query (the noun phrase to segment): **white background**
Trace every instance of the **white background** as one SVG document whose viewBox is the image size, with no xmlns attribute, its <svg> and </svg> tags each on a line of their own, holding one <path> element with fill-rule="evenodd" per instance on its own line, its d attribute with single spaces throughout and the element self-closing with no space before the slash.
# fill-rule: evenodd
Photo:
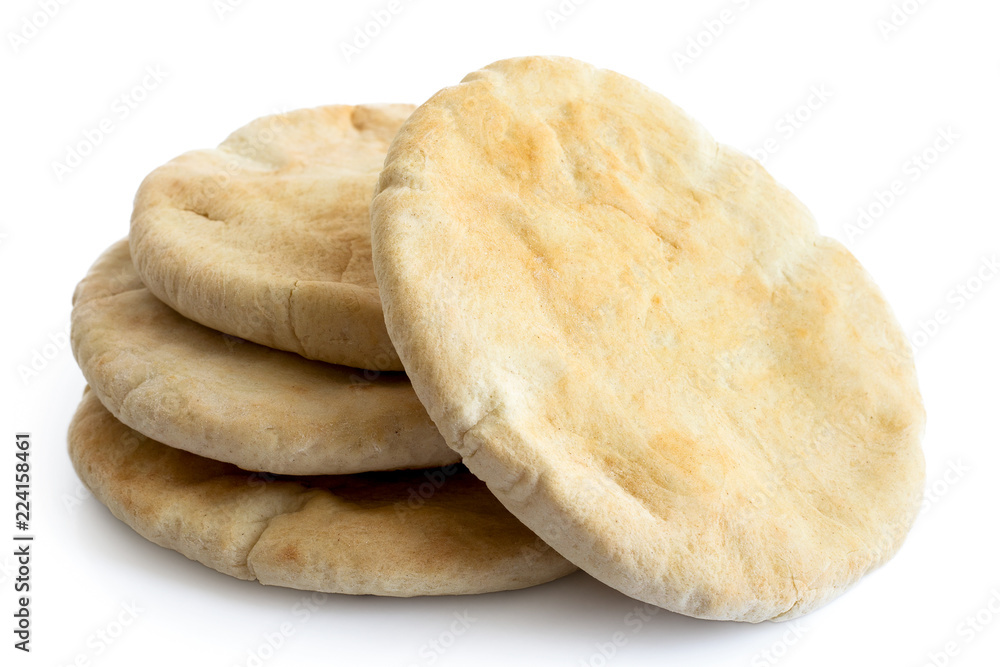
<svg viewBox="0 0 1000 667">
<path fill-rule="evenodd" d="M 389 0 L 358 2 L 162 2 L 68 2 L 47 19 L 35 0 L 5 0 L 1 14 L 2 122 L 0 246 L 3 326 L 0 539 L 12 545 L 14 432 L 33 433 L 33 653 L 13 651 L 12 547 L 0 546 L 0 664 L 245 665 L 262 645 L 265 664 L 486 665 L 925 665 L 996 665 L 1000 660 L 1000 615 L 987 608 L 1000 609 L 1000 541 L 998 537 L 998 346 L 1000 278 L 977 282 L 977 271 L 1000 250 L 998 223 L 999 5 L 988 0 L 907 1 L 911 15 L 891 34 L 879 26 L 902 0 L 651 2 L 589 0 L 552 26 L 559 2 L 404 0 L 388 25 L 348 61 L 341 47 Z M 929 502 L 898 556 L 837 601 L 793 624 L 704 622 L 664 612 L 637 627 L 626 620 L 635 602 L 581 574 L 529 590 L 484 596 L 405 600 L 331 596 L 306 620 L 294 611 L 304 593 L 236 581 L 143 540 L 82 492 L 65 452 L 65 429 L 85 383 L 65 342 L 72 289 L 99 252 L 127 233 L 132 196 L 144 174 L 182 151 L 212 146 L 259 114 L 329 103 L 418 102 L 500 57 L 532 54 L 572 55 L 637 78 L 682 106 L 724 142 L 750 152 L 774 138 L 765 166 L 813 210 L 824 232 L 847 243 L 881 286 L 906 332 L 917 335 L 919 375 L 929 418 L 925 439 Z M 107 117 L 112 131 L 69 173 L 57 174 L 55 166 Z M 467 612 L 476 622 L 442 654 L 427 644 L 447 637 L 454 614 Z M 115 632 L 124 605 L 138 605 L 138 617 L 107 645 L 97 632 Z M 848 234 L 861 206 L 879 214 L 862 234 Z M 904 190 L 880 213 L 877 195 L 899 179 Z M 274 652 L 265 643 L 285 622 L 292 632 Z M 698 38 L 705 46 L 685 65 L 674 58 Z M 600 653 L 617 631 L 627 639 L 609 660 Z M 956 138 L 933 149 L 936 135 L 949 128 Z M 926 151 L 934 161 L 923 170 L 910 160 Z M 148 66 L 164 73 L 140 91 Z M 938 310 L 947 321 L 935 328 L 925 324 Z M 964 620 L 982 610 L 978 629 Z M 957 288 L 980 289 L 967 300 Z M 726 9 L 727 25 L 711 24 Z"/>
</svg>

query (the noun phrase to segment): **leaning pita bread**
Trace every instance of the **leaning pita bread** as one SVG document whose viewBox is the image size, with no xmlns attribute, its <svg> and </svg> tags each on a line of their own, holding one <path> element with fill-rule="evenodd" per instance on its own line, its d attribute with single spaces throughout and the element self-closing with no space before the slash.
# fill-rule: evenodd
<svg viewBox="0 0 1000 667">
<path fill-rule="evenodd" d="M 127 241 L 120 241 L 101 256 L 75 291 L 72 321 L 72 347 L 80 368 L 100 399 L 117 418 L 146 435 L 178 448 L 250 469 L 285 474 L 336 474 L 445 465 L 459 459 L 446 445 L 403 374 L 367 372 L 310 360 L 222 334 L 182 317 L 150 294 L 140 281 L 130 259 Z"/>
<path fill-rule="evenodd" d="M 152 293 L 185 316 L 217 330 L 313 359 L 375 370 L 403 369 L 386 333 L 371 262 L 368 204 L 390 140 L 414 107 L 408 105 L 324 106 L 261 118 L 234 132 L 217 149 L 188 152 L 150 173 L 136 195 L 130 235 L 131 248 L 139 274 Z"/>
<path fill-rule="evenodd" d="M 521 588 L 553 580 L 575 569 L 509 514 L 479 481 L 457 464 L 430 470 L 331 477 L 269 477 L 168 447 L 122 425 L 102 406 L 92 392 L 87 391 L 69 429 L 69 456 L 86 487 L 117 516 L 147 539 L 226 574 L 271 585 L 328 592 L 401 596 L 465 594 Z"/>
<path fill-rule="evenodd" d="M 436 94 L 407 121 L 392 145 L 372 204 L 374 261 L 390 335 L 419 396 L 447 440 L 512 513 L 571 561 L 606 583 L 636 598 L 696 617 L 750 621 L 793 618 L 824 604 L 894 554 L 912 523 L 922 490 L 923 458 L 919 443 L 924 418 L 909 346 L 875 284 L 841 244 L 820 235 L 807 209 L 751 159 L 715 142 L 706 131 L 663 97 L 626 77 L 563 58 L 526 58 L 499 62 Z"/>
</svg>

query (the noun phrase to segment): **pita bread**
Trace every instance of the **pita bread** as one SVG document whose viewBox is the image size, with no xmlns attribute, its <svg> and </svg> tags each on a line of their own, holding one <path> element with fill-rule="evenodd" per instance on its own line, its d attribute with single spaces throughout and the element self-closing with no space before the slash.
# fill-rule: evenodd
<svg viewBox="0 0 1000 667">
<path fill-rule="evenodd" d="M 437 93 L 414 113 L 393 141 L 372 206 L 374 262 L 389 333 L 421 400 L 447 440 L 512 513 L 577 566 L 631 596 L 690 616 L 748 621 L 792 618 L 826 603 L 897 551 L 915 515 L 922 489 L 923 459 L 919 441 L 925 419 L 909 346 L 878 289 L 853 256 L 836 241 L 820 236 L 808 210 L 749 157 L 716 143 L 705 130 L 662 96 L 623 76 L 564 58 L 522 58 L 496 63 Z"/>
<path fill-rule="evenodd" d="M 151 440 L 116 421 L 91 392 L 87 390 L 69 429 L 69 450 L 74 466 L 85 485 L 113 514 L 149 540 L 231 576 L 279 586 L 336 593 L 400 596 L 468 594 L 522 588 L 556 579 L 576 570 L 510 515 L 486 488 L 459 464 L 430 470 L 331 477 L 271 477 L 187 453 Z"/>
<path fill-rule="evenodd" d="M 114 416 L 144 434 L 178 448 L 250 469 L 286 474 L 336 474 L 443 465 L 457 461 L 459 456 L 447 447 L 402 373 L 367 372 L 305 359 L 292 353 L 274 350 L 211 330 L 177 314 L 145 290 L 130 260 L 127 241 L 116 243 L 98 260 L 75 291 L 71 333 L 72 349 L 87 381 Z"/>
<path fill-rule="evenodd" d="M 386 333 L 371 262 L 368 204 L 390 140 L 413 107 L 407 105 L 325 106 L 262 118 L 234 132 L 217 149 L 189 152 L 156 169 L 144 180 L 136 196 L 130 234 L 131 251 L 142 280 L 156 296 L 187 317 L 216 330 L 313 359 L 373 370 L 403 370 Z"/>
</svg>

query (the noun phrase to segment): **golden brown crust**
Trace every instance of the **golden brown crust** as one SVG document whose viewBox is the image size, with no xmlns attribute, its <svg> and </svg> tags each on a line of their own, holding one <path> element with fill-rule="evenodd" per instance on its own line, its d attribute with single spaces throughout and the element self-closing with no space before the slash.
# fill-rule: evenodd
<svg viewBox="0 0 1000 667">
<path fill-rule="evenodd" d="M 147 539 L 231 576 L 300 589 L 339 593 L 399 596 L 468 594 L 522 588 L 562 577 L 575 569 L 510 515 L 480 482 L 459 465 L 433 470 L 330 477 L 276 477 L 254 473 L 165 446 L 117 422 L 88 389 L 71 424 L 68 439 L 71 459 L 83 482 L 111 512 Z"/>
<path fill-rule="evenodd" d="M 131 248 L 141 279 L 156 296 L 187 317 L 212 328 L 271 347 L 332 363 L 383 371 L 403 369 L 386 333 L 371 262 L 368 204 L 390 140 L 413 107 L 408 105 L 325 106 L 260 118 L 233 133 L 216 149 L 187 152 L 149 174 L 136 195 L 130 235 Z"/>
<path fill-rule="evenodd" d="M 374 261 L 390 335 L 421 399 L 450 445 L 516 516 L 579 567 L 631 596 L 695 617 L 752 621 L 795 617 L 830 600 L 897 551 L 915 515 L 924 478 L 920 433 L 925 419 L 909 346 L 877 288 L 847 249 L 820 235 L 807 209 L 751 159 L 722 145 L 669 101 L 628 78 L 565 58 L 523 58 L 498 62 L 435 95 L 409 118 L 391 146 L 372 206 Z"/>
<path fill-rule="evenodd" d="M 181 316 L 153 296 L 140 281 L 130 259 L 128 243 L 121 240 L 99 258 L 75 291 L 71 337 L 73 352 L 87 380 L 106 407 L 125 424 L 166 444 L 248 469 L 287 474 L 336 474 L 443 465 L 458 461 L 458 455 L 448 448 L 402 373 L 377 373 L 312 361 L 217 332 Z"/>
</svg>

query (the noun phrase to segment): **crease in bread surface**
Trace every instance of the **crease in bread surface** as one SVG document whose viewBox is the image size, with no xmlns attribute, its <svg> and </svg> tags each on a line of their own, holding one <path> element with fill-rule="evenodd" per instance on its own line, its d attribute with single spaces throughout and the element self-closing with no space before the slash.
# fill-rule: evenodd
<svg viewBox="0 0 1000 667">
<path fill-rule="evenodd" d="M 403 104 L 327 106 L 262 117 L 235 131 L 217 148 L 187 152 L 153 171 L 143 181 L 135 197 L 130 233 L 131 248 L 139 275 L 154 295 L 185 316 L 211 328 L 265 345 L 326 362 L 381 371 L 403 370 L 385 329 L 371 262 L 368 204 L 390 140 L 414 107 Z"/>
<path fill-rule="evenodd" d="M 172 446 L 255 470 L 289 474 L 339 474 L 444 465 L 460 460 L 437 431 L 403 373 L 364 371 L 310 360 L 209 329 L 176 313 L 144 288 L 131 262 L 128 243 L 122 240 L 103 253 L 76 289 L 71 322 L 71 345 L 80 368 L 95 393 L 116 418 L 148 436 Z"/>
<path fill-rule="evenodd" d="M 500 61 L 435 94 L 404 123 L 390 147 L 371 206 L 373 260 L 389 334 L 419 397 L 448 443 L 517 517 L 571 561 L 602 581 L 638 599 L 693 616 L 754 622 L 795 617 L 828 602 L 896 553 L 916 515 L 925 474 L 920 442 L 925 418 L 909 344 L 875 283 L 843 245 L 822 236 L 808 209 L 750 158 L 719 143 L 677 106 L 632 79 L 567 58 L 530 57 Z"/>
<path fill-rule="evenodd" d="M 458 464 L 430 470 L 331 476 L 284 476 L 255 473 L 169 447 L 146 437 L 115 420 L 88 387 L 70 426 L 68 439 L 71 461 L 84 484 L 114 515 L 149 540 L 231 576 L 271 585 L 335 593 L 398 596 L 470 594 L 522 588 L 556 579 L 576 569 L 509 514 L 480 481 Z M 413 495 L 436 474 L 433 494 Z"/>
</svg>

